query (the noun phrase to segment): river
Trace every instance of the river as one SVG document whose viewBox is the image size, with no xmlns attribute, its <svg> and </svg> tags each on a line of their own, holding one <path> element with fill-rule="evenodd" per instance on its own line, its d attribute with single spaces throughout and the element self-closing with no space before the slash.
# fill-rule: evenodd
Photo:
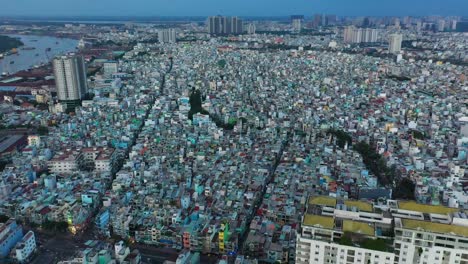
<svg viewBox="0 0 468 264">
<path fill-rule="evenodd" d="M 26 70 L 43 63 L 47 63 L 55 56 L 75 51 L 78 44 L 78 40 L 45 36 L 23 35 L 7 35 L 10 37 L 15 37 L 20 39 L 25 45 L 17 49 L 19 54 L 9 55 L 0 60 L 0 73 L 5 73 L 13 74 L 19 71 Z M 51 51 L 46 51 L 49 47 Z M 31 47 L 36 49 L 29 50 Z"/>
</svg>

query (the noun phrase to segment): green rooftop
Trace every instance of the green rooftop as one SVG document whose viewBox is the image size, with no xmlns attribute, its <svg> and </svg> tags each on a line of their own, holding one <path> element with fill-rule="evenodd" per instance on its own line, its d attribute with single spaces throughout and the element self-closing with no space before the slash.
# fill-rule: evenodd
<svg viewBox="0 0 468 264">
<path fill-rule="evenodd" d="M 308 226 L 319 226 L 326 229 L 333 229 L 334 227 L 334 218 L 332 217 L 322 216 L 316 215 L 308 214 L 304 216 L 303 225 Z"/>
<path fill-rule="evenodd" d="M 431 214 L 440 214 L 444 215 L 452 213 L 460 211 L 458 210 L 460 209 L 441 206 L 429 205 L 417 203 L 413 201 L 399 201 L 398 204 L 399 209 L 414 211 Z"/>
<path fill-rule="evenodd" d="M 359 209 L 361 211 L 369 212 L 373 212 L 373 207 L 371 203 L 364 202 L 360 201 L 357 201 L 345 200 L 344 203 L 347 207 L 355 207 Z"/>
<path fill-rule="evenodd" d="M 320 205 L 322 205 L 332 207 L 336 207 L 336 204 L 337 202 L 335 198 L 326 196 L 316 196 L 318 197 L 313 197 L 309 199 L 309 204 Z"/>
<path fill-rule="evenodd" d="M 414 220 L 410 219 L 402 219 L 403 228 L 417 230 L 422 230 L 430 232 L 445 234 L 453 234 L 459 236 L 468 237 L 468 228 L 463 226 L 451 225 L 447 224 L 435 223 L 427 221 Z"/>
<path fill-rule="evenodd" d="M 348 232 L 366 235 L 369 236 L 375 236 L 375 230 L 373 226 L 368 224 L 368 223 L 361 222 L 349 220 L 344 220 L 343 223 L 343 230 L 344 232 Z"/>
</svg>

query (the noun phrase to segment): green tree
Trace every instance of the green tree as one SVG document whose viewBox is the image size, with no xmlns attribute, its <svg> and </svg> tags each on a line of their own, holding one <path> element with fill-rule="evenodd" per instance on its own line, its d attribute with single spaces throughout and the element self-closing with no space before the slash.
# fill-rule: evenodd
<svg viewBox="0 0 468 264">
<path fill-rule="evenodd" d="M 353 242 L 351 238 L 351 235 L 345 232 L 341 238 L 339 239 L 338 243 L 341 245 L 349 246 L 353 246 Z"/>
<path fill-rule="evenodd" d="M 407 178 L 403 178 L 397 185 L 397 186 L 393 191 L 393 199 L 415 200 L 415 185 L 413 181 Z"/>
<path fill-rule="evenodd" d="M 37 129 L 37 133 L 42 136 L 45 135 L 46 135 L 50 132 L 49 131 L 48 127 L 43 126 L 39 126 Z"/>
<path fill-rule="evenodd" d="M 0 215 L 0 223 L 4 223 L 8 221 L 10 218 L 8 216 L 4 215 Z"/>
</svg>

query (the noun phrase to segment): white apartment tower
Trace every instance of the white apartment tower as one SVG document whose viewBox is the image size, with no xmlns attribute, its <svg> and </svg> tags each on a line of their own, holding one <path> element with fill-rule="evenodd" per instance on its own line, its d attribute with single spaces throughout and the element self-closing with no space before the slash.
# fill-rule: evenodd
<svg viewBox="0 0 468 264">
<path fill-rule="evenodd" d="M 300 32 L 302 28 L 302 19 L 295 18 L 297 19 L 293 19 L 292 22 L 293 30 L 296 32 Z"/>
<path fill-rule="evenodd" d="M 378 29 L 365 28 L 365 29 L 361 28 L 357 28 L 353 26 L 349 26 L 344 29 L 343 38 L 345 43 L 368 43 L 377 42 L 379 37 L 379 33 Z"/>
<path fill-rule="evenodd" d="M 254 35 L 256 32 L 256 27 L 254 23 L 251 23 L 247 25 L 247 33 L 250 35 Z"/>
<path fill-rule="evenodd" d="M 395 54 L 399 53 L 401 51 L 402 41 L 403 38 L 401 34 L 392 34 L 390 35 L 389 36 L 389 52 Z"/>
<path fill-rule="evenodd" d="M 159 43 L 176 43 L 176 33 L 175 29 L 164 29 L 158 31 L 158 39 Z"/>
<path fill-rule="evenodd" d="M 54 73 L 56 84 L 58 100 L 63 104 L 67 105 L 67 109 L 73 108 L 79 104 L 80 100 L 84 98 L 88 90 L 87 85 L 86 66 L 83 57 L 73 54 L 55 58 L 53 61 Z"/>
</svg>

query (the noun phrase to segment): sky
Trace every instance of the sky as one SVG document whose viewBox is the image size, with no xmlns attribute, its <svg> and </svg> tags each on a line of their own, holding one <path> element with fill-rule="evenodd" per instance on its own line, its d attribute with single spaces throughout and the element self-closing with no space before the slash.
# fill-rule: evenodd
<svg viewBox="0 0 468 264">
<path fill-rule="evenodd" d="M 30 15 L 37 16 L 201 16 L 218 15 L 259 16 L 287 16 L 293 14 L 300 14 L 308 16 L 318 13 L 335 14 L 341 16 L 401 16 L 410 15 L 414 16 L 437 15 L 447 15 L 468 16 L 468 0 L 0 0 L 0 16 L 7 16 Z"/>
</svg>

